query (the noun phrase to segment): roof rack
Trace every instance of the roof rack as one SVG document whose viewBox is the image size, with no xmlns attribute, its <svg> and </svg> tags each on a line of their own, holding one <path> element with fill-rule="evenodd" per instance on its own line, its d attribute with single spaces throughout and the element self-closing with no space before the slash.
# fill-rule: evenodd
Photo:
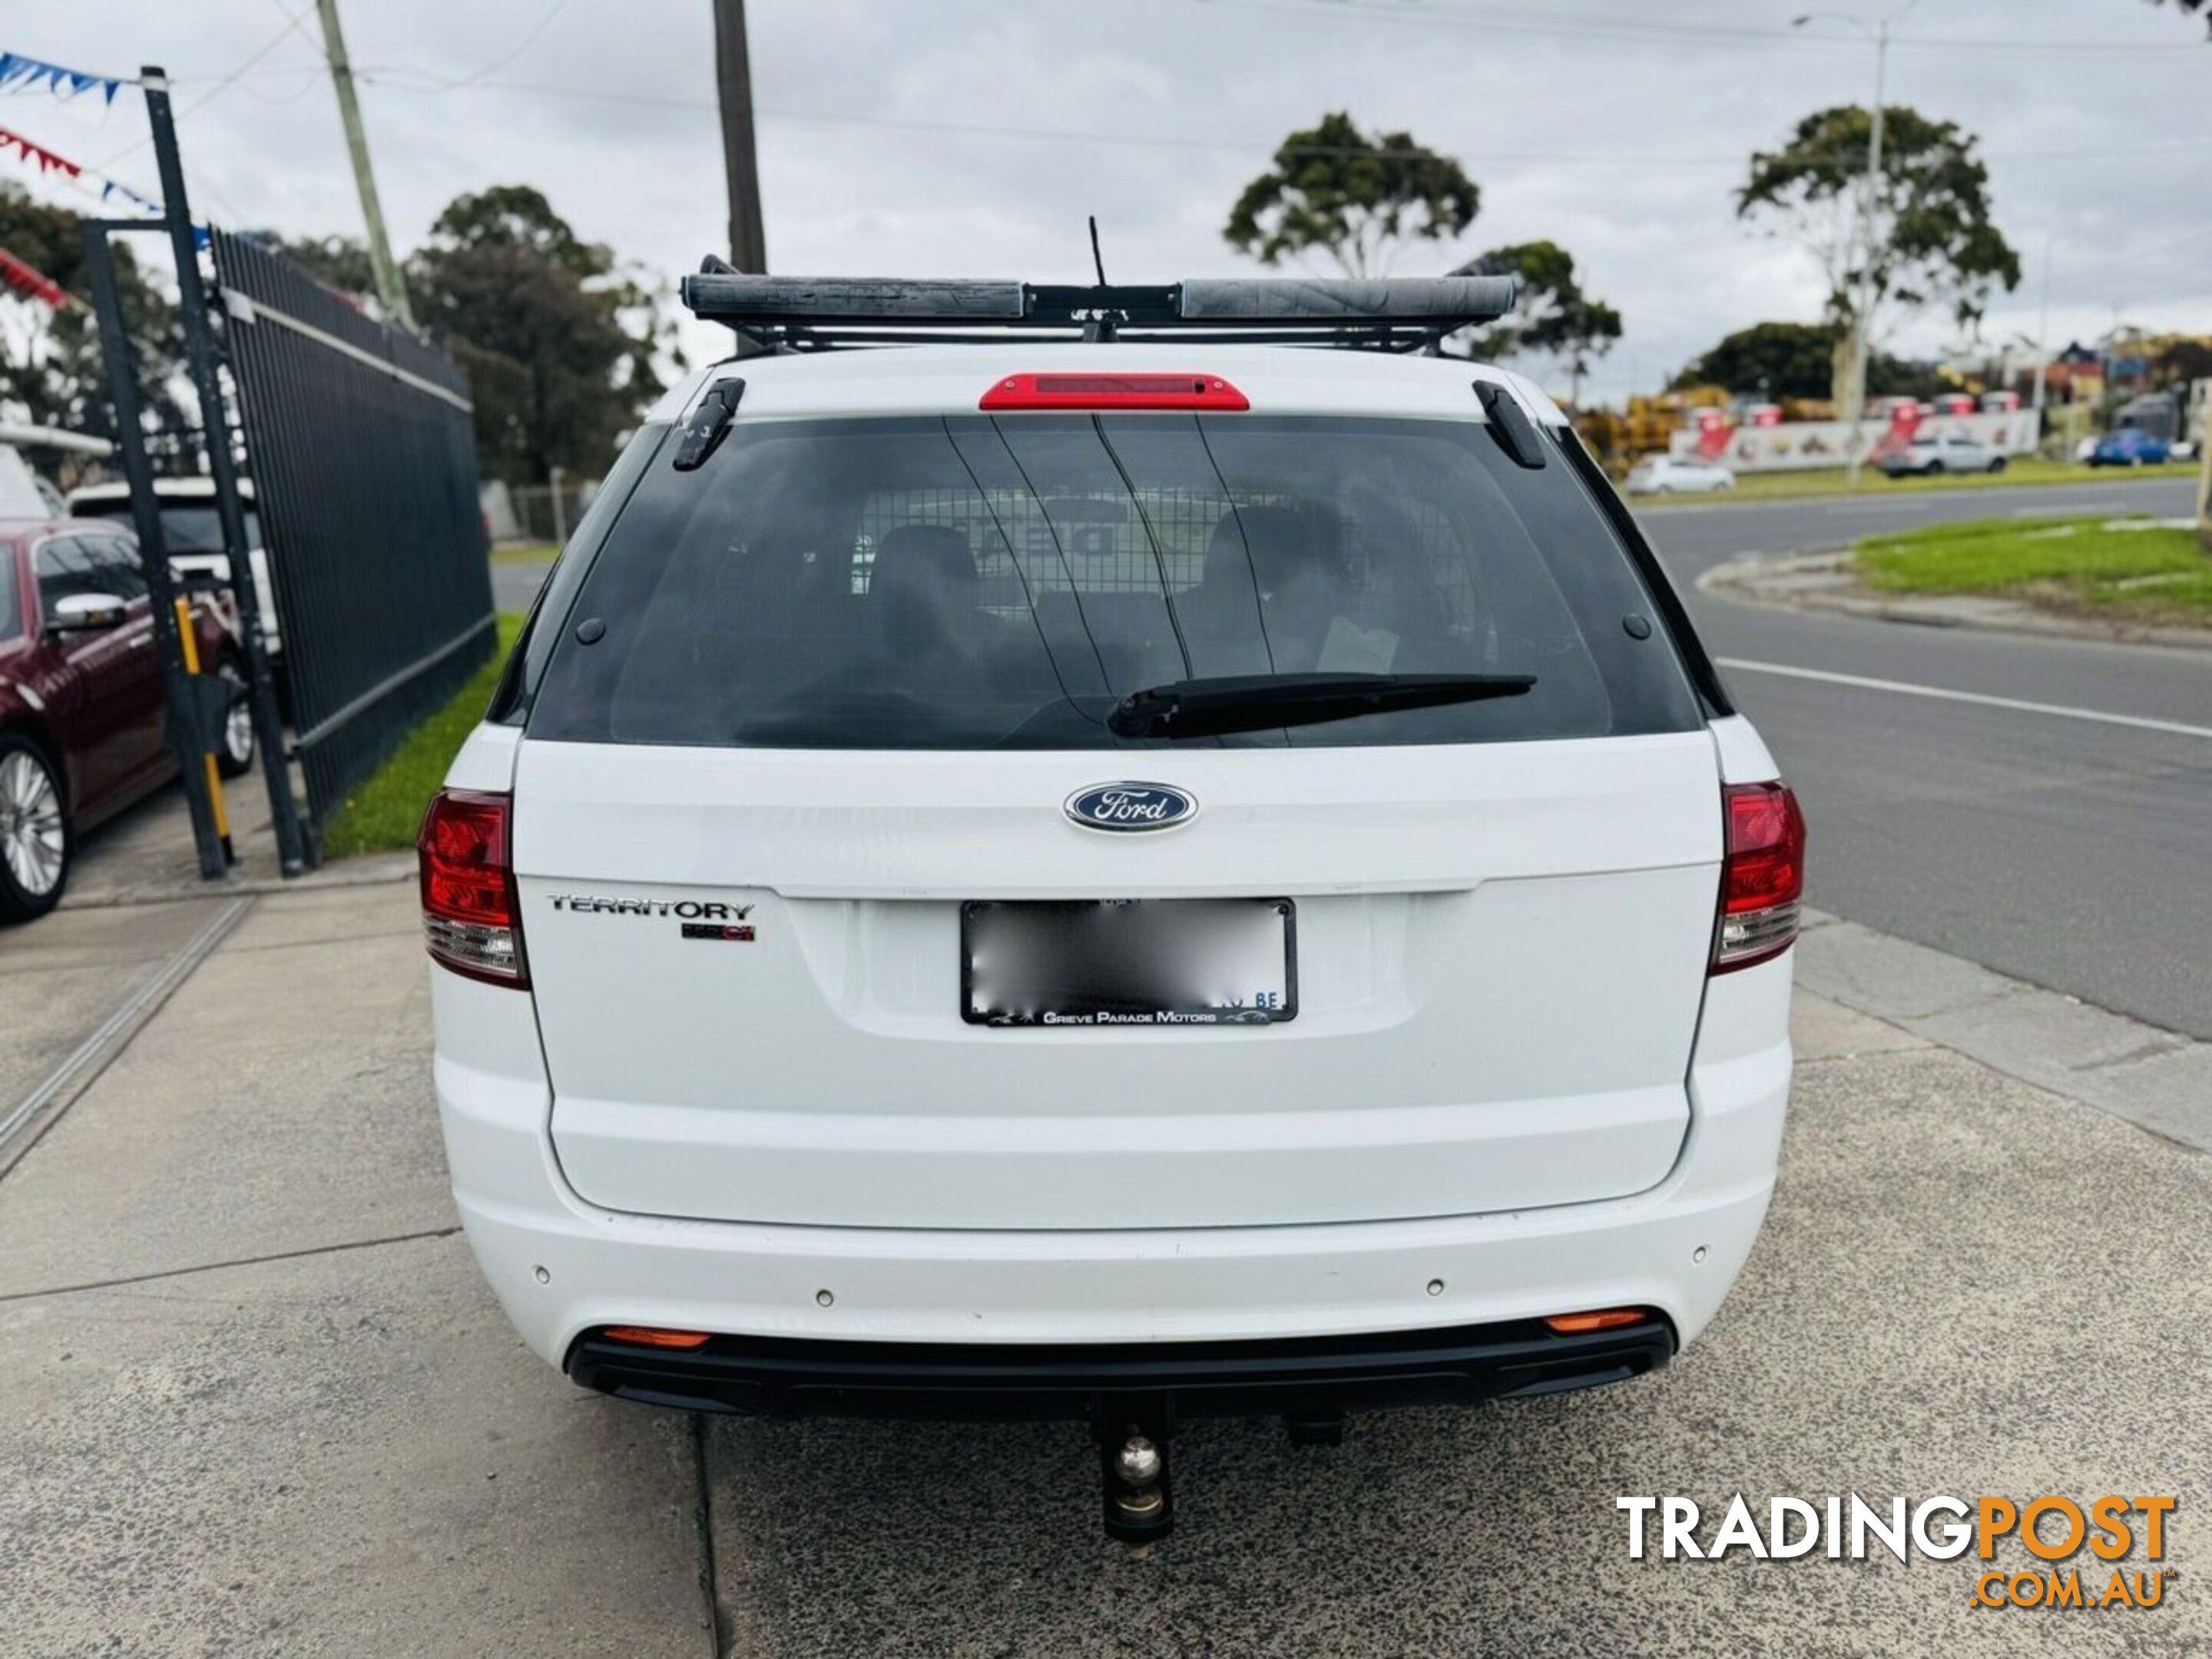
<svg viewBox="0 0 2212 1659">
<path fill-rule="evenodd" d="M 682 301 L 701 319 L 722 322 L 757 344 L 793 351 L 860 344 L 1003 341 L 1015 333 L 1091 340 L 1173 338 L 1194 343 L 1278 343 L 1412 349 L 1433 343 L 1455 329 L 1498 319 L 1513 307 L 1513 277 L 1464 276 L 1412 279 L 1207 279 L 1164 285 L 1036 285 L 1012 281 L 786 277 L 744 274 L 710 255 L 699 273 L 681 279 Z"/>
</svg>

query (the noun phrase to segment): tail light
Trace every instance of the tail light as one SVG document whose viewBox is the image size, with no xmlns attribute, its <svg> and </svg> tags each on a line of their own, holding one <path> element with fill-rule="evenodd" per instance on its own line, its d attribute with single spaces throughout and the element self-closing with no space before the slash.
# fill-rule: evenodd
<svg viewBox="0 0 2212 1659">
<path fill-rule="evenodd" d="M 1772 958 L 1789 948 L 1798 935 L 1804 871 L 1806 827 L 1793 792 L 1780 781 L 1725 786 L 1723 791 L 1725 844 L 1717 922 L 1711 962 L 1712 974 L 1728 972 Z"/>
<path fill-rule="evenodd" d="M 417 837 L 421 899 L 428 950 L 433 959 L 465 975 L 494 984 L 526 988 L 528 982 L 512 865 L 510 796 L 447 788 L 433 798 Z"/>
</svg>

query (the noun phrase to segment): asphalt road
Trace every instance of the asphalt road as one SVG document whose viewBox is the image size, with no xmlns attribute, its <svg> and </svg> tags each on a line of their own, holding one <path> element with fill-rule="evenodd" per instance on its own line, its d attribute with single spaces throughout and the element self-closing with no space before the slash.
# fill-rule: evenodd
<svg viewBox="0 0 2212 1659">
<path fill-rule="evenodd" d="M 1751 606 L 1692 592 L 1697 575 L 1729 557 L 1840 544 L 1874 531 L 1945 519 L 2114 509 L 2185 515 L 2192 498 L 2187 481 L 1905 494 L 1862 500 L 1651 509 L 1642 520 L 1689 599 L 1709 649 L 1802 795 L 1812 831 L 1808 896 L 1817 907 L 2165 1027 L 2212 1038 L 2212 738 L 1785 675 L 1787 667 L 2212 729 L 2212 653 L 1919 628 Z"/>
</svg>

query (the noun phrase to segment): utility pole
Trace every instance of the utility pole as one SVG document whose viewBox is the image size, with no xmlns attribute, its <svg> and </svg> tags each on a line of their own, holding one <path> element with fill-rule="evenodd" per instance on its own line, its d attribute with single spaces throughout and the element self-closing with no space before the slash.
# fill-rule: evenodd
<svg viewBox="0 0 2212 1659">
<path fill-rule="evenodd" d="M 2039 414 L 2039 442 L 2045 434 L 2040 431 L 2040 416 L 2046 402 L 2046 370 L 2050 357 L 2048 323 L 2053 236 L 2047 234 L 2045 245 L 2040 288 L 2039 319 L 2037 343 L 2037 363 L 2033 384 L 2033 407 Z"/>
<path fill-rule="evenodd" d="M 729 210 L 730 260 L 739 271 L 764 275 L 767 267 L 754 127 L 748 41 L 743 0 L 713 0 L 719 101 L 723 137 Z"/>
<path fill-rule="evenodd" d="M 365 132 L 335 0 L 317 0 L 326 53 L 366 225 L 368 251 L 380 301 L 391 319 L 411 331 L 416 328 L 399 270 L 392 252 L 371 167 Z"/>
</svg>

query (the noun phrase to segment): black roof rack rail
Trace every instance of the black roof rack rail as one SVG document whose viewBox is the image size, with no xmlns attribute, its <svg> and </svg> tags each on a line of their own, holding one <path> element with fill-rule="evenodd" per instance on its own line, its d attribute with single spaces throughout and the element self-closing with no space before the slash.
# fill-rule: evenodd
<svg viewBox="0 0 2212 1659">
<path fill-rule="evenodd" d="M 1513 307 L 1516 282 L 1510 276 L 1460 276 L 1412 279 L 1204 279 L 1165 285 L 1036 285 L 1011 281 L 785 277 L 739 273 L 711 257 L 699 273 L 682 278 L 682 302 L 701 319 L 720 321 L 762 344 L 802 350 L 848 344 L 1001 341 L 1013 332 L 1054 332 L 1087 339 L 1174 337 L 1195 343 L 1251 342 L 1416 348 L 1462 326 L 1497 320 Z"/>
</svg>

